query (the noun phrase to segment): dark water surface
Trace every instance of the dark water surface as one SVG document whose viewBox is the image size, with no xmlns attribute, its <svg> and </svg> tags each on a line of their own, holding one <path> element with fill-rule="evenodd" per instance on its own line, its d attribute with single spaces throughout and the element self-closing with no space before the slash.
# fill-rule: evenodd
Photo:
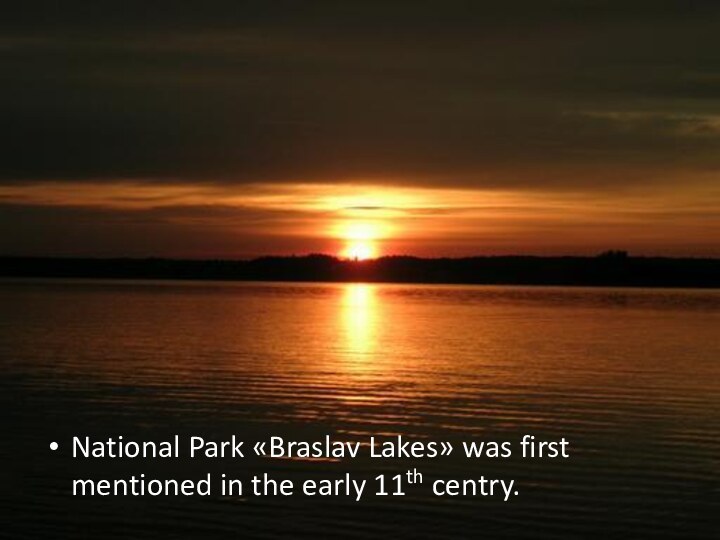
<svg viewBox="0 0 720 540">
<path fill-rule="evenodd" d="M 718 533 L 720 486 L 720 291 L 333 284 L 275 284 L 0 280 L 0 358 L 2 365 L 2 536 L 36 538 L 234 538 L 372 538 L 712 538 Z M 328 434 L 340 440 L 364 440 L 373 435 L 452 441 L 456 446 L 452 458 L 382 460 L 360 459 L 346 462 L 261 459 L 181 462 L 126 460 L 72 460 L 70 452 L 72 435 L 113 436 L 160 441 L 175 433 L 219 437 L 234 433 L 250 441 L 276 435 L 310 442 Z M 72 498 L 73 477 L 117 478 L 145 472 L 150 477 L 198 477 L 209 471 L 239 478 L 262 471 L 288 478 L 391 474 L 415 467 L 424 474 L 424 485 L 409 488 L 404 498 L 367 498 L 357 504 L 353 498 L 212 497 L 208 498 Z M 526 432 L 546 440 L 569 438 L 572 457 L 566 460 L 464 459 L 459 440 L 519 440 Z M 501 498 L 437 498 L 432 495 L 431 480 L 478 477 L 515 479 L 519 495 L 504 503 Z M 53 439 L 61 444 L 58 453 L 47 449 Z"/>
</svg>

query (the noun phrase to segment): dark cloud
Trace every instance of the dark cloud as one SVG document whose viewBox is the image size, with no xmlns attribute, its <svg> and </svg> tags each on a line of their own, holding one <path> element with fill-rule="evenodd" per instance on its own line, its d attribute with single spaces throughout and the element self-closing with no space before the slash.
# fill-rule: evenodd
<svg viewBox="0 0 720 540">
<path fill-rule="evenodd" d="M 0 25 L 1 181 L 111 179 L 234 183 L 384 179 L 395 182 L 487 187 L 578 188 L 655 182 L 699 171 L 717 170 L 720 163 L 720 56 L 720 4 L 714 1 L 524 1 L 495 2 L 423 1 L 278 2 L 24 2 L 5 8 Z"/>
<path fill-rule="evenodd" d="M 0 253 L 7 255 L 110 256 L 227 257 L 248 257 L 271 253 L 305 253 L 309 251 L 327 251 L 332 246 L 327 239 L 298 234 L 288 234 L 287 228 L 296 228 L 307 216 L 299 212 L 285 211 L 281 212 L 254 208 L 215 206 L 173 206 L 142 209 L 130 209 L 28 204 L 7 204 L 0 202 L 0 229 L 13 232 L 0 239 Z"/>
</svg>

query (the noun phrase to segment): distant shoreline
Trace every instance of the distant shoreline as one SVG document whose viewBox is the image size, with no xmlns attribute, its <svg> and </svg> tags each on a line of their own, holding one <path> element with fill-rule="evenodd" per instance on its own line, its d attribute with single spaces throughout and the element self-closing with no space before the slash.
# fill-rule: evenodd
<svg viewBox="0 0 720 540">
<path fill-rule="evenodd" d="M 333 282 L 421 283 L 434 284 L 535 285 L 703 288 L 720 288 L 720 259 L 700 258 L 633 257 L 621 252 L 609 252 L 595 257 L 490 256 L 457 258 L 422 258 L 403 256 L 392 256 L 362 261 L 345 260 L 325 255 L 266 257 L 249 260 L 203 260 L 148 258 L 100 258 L 0 257 L 0 277 L 84 278 L 186 280 Z"/>
</svg>

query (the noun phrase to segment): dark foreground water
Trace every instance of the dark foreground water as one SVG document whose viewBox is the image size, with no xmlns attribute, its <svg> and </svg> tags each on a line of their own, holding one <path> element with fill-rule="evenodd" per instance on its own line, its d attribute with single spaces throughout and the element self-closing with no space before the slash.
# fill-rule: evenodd
<svg viewBox="0 0 720 540">
<path fill-rule="evenodd" d="M 0 281 L 0 335 L 2 431 L 1 536 L 16 538 L 378 538 L 711 538 L 717 534 L 720 503 L 720 291 L 431 286 L 39 281 Z M 249 459 L 204 461 L 72 460 L 70 450 L 72 435 L 162 440 L 176 433 L 220 438 L 233 433 L 250 441 L 277 435 L 310 442 L 328 434 L 339 440 L 363 440 L 372 435 L 453 441 L 454 455 L 438 459 L 325 461 Z M 196 478 L 207 472 L 241 478 L 262 471 L 288 478 L 391 474 L 415 467 L 424 474 L 424 485 L 409 488 L 405 497 L 332 498 L 228 497 L 194 498 L 72 498 L 73 477 L 119 478 L 141 473 L 154 477 Z M 526 432 L 546 440 L 568 438 L 572 456 L 566 460 L 464 459 L 460 440 L 518 440 Z M 510 499 L 479 497 L 438 498 L 432 495 L 431 480 L 440 479 L 481 477 L 515 479 L 519 495 Z M 61 444 L 58 453 L 47 449 L 53 439 Z"/>
</svg>

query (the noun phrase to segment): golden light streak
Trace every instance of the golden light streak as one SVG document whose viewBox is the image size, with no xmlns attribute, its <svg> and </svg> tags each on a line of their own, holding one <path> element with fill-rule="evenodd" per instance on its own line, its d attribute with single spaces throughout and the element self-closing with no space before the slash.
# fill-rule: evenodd
<svg viewBox="0 0 720 540">
<path fill-rule="evenodd" d="M 344 285 L 342 315 L 345 337 L 345 346 L 353 367 L 357 369 L 362 367 L 364 363 L 376 349 L 377 308 L 374 285 L 356 283 Z"/>
</svg>

